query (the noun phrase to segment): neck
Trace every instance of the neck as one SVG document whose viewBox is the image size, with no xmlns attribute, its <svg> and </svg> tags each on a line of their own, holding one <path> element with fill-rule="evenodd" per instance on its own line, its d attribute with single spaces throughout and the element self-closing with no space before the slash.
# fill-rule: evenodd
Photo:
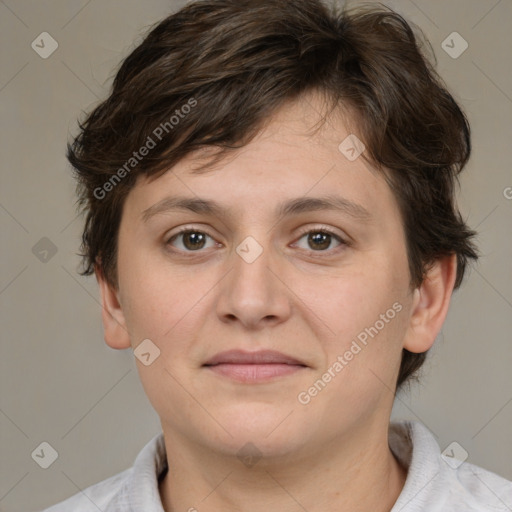
<svg viewBox="0 0 512 512">
<path fill-rule="evenodd" d="M 377 432 L 362 432 L 334 439 L 320 447 L 316 446 L 308 452 L 278 457 L 263 457 L 250 467 L 243 464 L 235 454 L 227 455 L 214 452 L 203 446 L 187 446 L 187 439 L 164 434 L 169 470 L 158 486 L 165 512 L 175 512 L 179 510 L 210 512 L 221 510 L 228 512 L 269 512 L 275 510 L 284 512 L 302 509 L 311 512 L 332 512 L 342 510 L 354 512 L 390 512 L 404 485 L 407 472 L 394 457 L 388 446 L 386 427 Z"/>
</svg>

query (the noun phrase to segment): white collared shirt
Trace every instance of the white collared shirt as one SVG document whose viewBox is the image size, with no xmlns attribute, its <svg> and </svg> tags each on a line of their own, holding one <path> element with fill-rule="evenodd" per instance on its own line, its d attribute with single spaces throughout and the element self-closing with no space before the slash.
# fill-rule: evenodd
<svg viewBox="0 0 512 512">
<path fill-rule="evenodd" d="M 391 512 L 512 512 L 512 482 L 505 479 L 494 473 L 467 462 L 460 463 L 441 455 L 439 446 L 432 434 L 424 425 L 416 421 L 390 422 L 389 437 L 389 446 L 404 467 L 408 468 L 406 482 Z M 139 453 L 132 467 L 90 487 L 89 488 L 41 512 L 137 512 L 164 512 L 158 489 L 158 479 L 168 468 L 163 434 L 159 433 Z"/>
</svg>

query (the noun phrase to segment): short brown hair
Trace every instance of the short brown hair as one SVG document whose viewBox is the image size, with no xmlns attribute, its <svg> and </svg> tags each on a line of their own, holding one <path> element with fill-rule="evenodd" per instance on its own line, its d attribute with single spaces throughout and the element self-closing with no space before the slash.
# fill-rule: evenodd
<svg viewBox="0 0 512 512">
<path fill-rule="evenodd" d="M 218 156 L 249 143 L 276 109 L 310 91 L 321 91 L 331 102 L 332 109 L 345 105 L 355 112 L 359 137 L 367 147 L 362 156 L 383 172 L 399 204 L 404 223 L 412 288 L 420 285 L 429 266 L 444 255 L 457 254 L 456 289 L 461 284 L 468 260 L 478 258 L 471 238 L 476 234 L 466 226 L 455 203 L 455 184 L 471 153 L 470 130 L 466 117 L 422 51 L 429 43 L 417 27 L 418 35 L 400 15 L 382 4 L 347 9 L 329 8 L 319 0 L 206 0 L 193 2 L 158 23 L 122 63 L 114 79 L 110 96 L 95 108 L 79 126 L 80 132 L 68 147 L 67 158 L 76 171 L 78 202 L 86 216 L 82 240 L 83 275 L 91 275 L 97 265 L 111 285 L 118 287 L 116 270 L 117 240 L 124 199 L 139 175 L 157 178 L 191 152 L 206 147 L 218 148 Z M 420 369 L 427 353 L 415 354 L 404 349 L 397 384 L 397 389 Z M 148 147 L 143 158 L 133 152 Z"/>
</svg>

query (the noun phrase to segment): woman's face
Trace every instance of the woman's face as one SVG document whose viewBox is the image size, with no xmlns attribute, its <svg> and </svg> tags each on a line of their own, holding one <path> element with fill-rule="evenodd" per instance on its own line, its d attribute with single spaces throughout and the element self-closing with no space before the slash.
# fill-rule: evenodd
<svg viewBox="0 0 512 512">
<path fill-rule="evenodd" d="M 137 364 L 142 384 L 161 420 L 164 433 L 226 453 L 236 454 L 250 440 L 263 455 L 315 452 L 322 443 L 362 431 L 371 424 L 388 423 L 405 335 L 409 325 L 413 298 L 409 288 L 409 274 L 403 226 L 395 198 L 381 175 L 370 169 L 350 143 L 350 132 L 340 117 L 333 118 L 313 135 L 308 131 L 318 119 L 316 112 L 321 108 L 315 97 L 282 108 L 258 137 L 210 171 L 194 175 L 190 171 L 197 162 L 191 155 L 155 181 L 139 180 L 126 199 L 120 227 L 118 249 L 119 319 L 127 331 L 119 330 L 115 336 L 106 332 L 107 343 L 116 348 L 135 348 L 145 339 L 144 356 Z M 214 355 L 229 350 L 252 352 L 272 349 L 298 361 L 301 365 L 205 365 Z M 172 207 L 175 198 L 205 201 L 189 208 Z M 319 203 L 320 199 L 334 204 L 328 208 Z M 184 227 L 189 233 L 177 234 Z"/>
</svg>

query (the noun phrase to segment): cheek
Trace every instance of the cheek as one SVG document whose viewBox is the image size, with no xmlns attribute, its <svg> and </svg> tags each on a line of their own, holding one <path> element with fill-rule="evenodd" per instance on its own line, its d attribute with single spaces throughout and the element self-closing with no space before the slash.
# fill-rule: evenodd
<svg viewBox="0 0 512 512">
<path fill-rule="evenodd" d="M 194 272 L 180 269 L 165 262 L 161 256 L 152 259 L 148 258 L 142 253 L 133 254 L 118 266 L 123 285 L 122 291 L 126 299 L 123 304 L 123 309 L 133 345 L 137 345 L 142 340 L 148 338 L 158 346 L 167 363 L 171 364 L 180 357 L 187 360 L 186 352 L 194 342 L 201 324 L 205 319 L 205 314 L 212 315 L 212 289 L 220 277 L 211 272 Z"/>
<path fill-rule="evenodd" d="M 167 322 L 167 330 L 171 327 L 173 318 L 168 315 L 177 310 L 175 306 L 178 302 L 175 291 L 176 287 L 161 275 L 161 268 L 155 265 L 134 243 L 127 240 L 121 231 L 119 241 L 118 264 L 118 272 L 124 317 L 132 339 L 132 344 L 136 345 L 143 339 L 148 338 L 156 341 L 164 328 L 163 324 Z M 129 250 L 130 245 L 136 249 Z"/>
<path fill-rule="evenodd" d="M 361 405 L 360 399 L 371 401 L 394 385 L 394 378 L 400 362 L 403 338 L 407 323 L 407 275 L 394 278 L 397 274 L 395 264 L 390 260 L 384 264 L 382 260 L 357 271 L 353 269 L 336 278 L 324 281 L 323 293 L 314 292 L 313 284 L 308 282 L 301 291 L 307 308 L 323 321 L 315 323 L 320 326 L 316 336 L 321 345 L 324 366 L 318 369 L 320 374 L 329 370 L 336 375 L 323 394 L 328 402 L 345 402 L 356 409 Z"/>
<path fill-rule="evenodd" d="M 130 327 L 130 331 L 135 338 L 148 338 L 153 339 L 157 342 L 170 335 L 180 321 L 193 306 L 194 300 L 189 294 L 189 290 L 175 280 L 160 279 L 150 274 L 146 274 L 138 277 L 134 275 L 131 281 L 125 281 L 125 293 L 129 298 L 125 312 L 125 318 Z"/>
<path fill-rule="evenodd" d="M 328 429 L 332 428 L 334 433 L 339 427 L 340 417 L 349 418 L 363 416 L 381 405 L 382 401 L 390 398 L 396 382 L 396 376 L 400 363 L 403 335 L 407 322 L 407 306 L 396 288 L 392 287 L 388 280 L 377 281 L 355 277 L 340 279 L 336 286 L 329 290 L 330 300 L 319 298 L 316 304 L 308 304 L 322 315 L 329 328 L 324 328 L 322 333 L 316 333 L 324 357 L 316 375 L 301 391 L 317 393 L 318 397 L 313 399 L 311 410 L 321 414 L 325 407 L 338 411 L 341 416 L 330 419 Z"/>
<path fill-rule="evenodd" d="M 335 276 L 316 277 L 315 279 L 303 278 L 294 280 L 294 290 L 311 312 L 321 321 L 317 322 L 327 335 L 327 339 L 331 339 L 336 343 L 347 343 L 366 328 L 372 326 L 392 307 L 395 302 L 400 302 L 403 295 L 405 283 L 403 279 L 393 279 L 394 273 L 390 265 L 373 263 L 362 268 L 351 268 Z M 394 315 L 395 311 L 391 310 L 384 320 Z"/>
</svg>

